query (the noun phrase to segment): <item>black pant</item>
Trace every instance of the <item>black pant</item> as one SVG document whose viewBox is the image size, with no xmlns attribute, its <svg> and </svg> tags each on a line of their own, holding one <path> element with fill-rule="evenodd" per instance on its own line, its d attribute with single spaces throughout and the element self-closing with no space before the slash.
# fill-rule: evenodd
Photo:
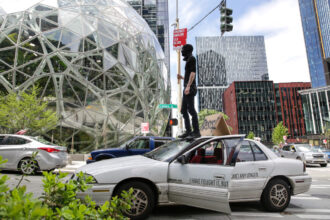
<svg viewBox="0 0 330 220">
<path fill-rule="evenodd" d="M 192 124 L 194 132 L 199 132 L 198 118 L 197 113 L 194 107 L 194 95 L 186 95 L 183 93 L 184 94 L 183 96 L 181 110 L 181 114 L 183 115 L 186 131 L 190 133 L 191 131 L 191 126 L 190 124 L 189 113 L 192 117 Z"/>
</svg>

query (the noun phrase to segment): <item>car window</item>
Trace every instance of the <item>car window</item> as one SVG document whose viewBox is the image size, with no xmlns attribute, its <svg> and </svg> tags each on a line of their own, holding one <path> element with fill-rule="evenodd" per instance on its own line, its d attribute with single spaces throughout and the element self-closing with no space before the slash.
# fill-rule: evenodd
<svg viewBox="0 0 330 220">
<path fill-rule="evenodd" d="M 149 139 L 138 139 L 129 144 L 129 149 L 149 149 Z"/>
<path fill-rule="evenodd" d="M 250 143 L 251 147 L 253 151 L 255 157 L 255 161 L 258 161 L 267 160 L 267 156 L 264 153 L 255 143 L 251 142 Z"/>
<path fill-rule="evenodd" d="M 1 145 L 5 137 L 6 136 L 0 136 L 0 145 Z"/>
<path fill-rule="evenodd" d="M 166 143 L 167 143 L 166 140 L 154 140 L 154 146 L 155 144 L 154 148 L 157 148 L 161 146 Z"/>
<path fill-rule="evenodd" d="M 286 151 L 290 151 L 290 146 L 288 145 L 284 146 L 283 146 L 282 150 Z"/>
<path fill-rule="evenodd" d="M 241 139 L 239 138 L 235 138 L 233 139 L 224 139 L 223 141 L 225 150 L 226 164 L 227 165 L 232 165 L 232 160 L 234 156 L 237 145 L 239 144 Z"/>
<path fill-rule="evenodd" d="M 222 165 L 223 163 L 223 148 L 224 150 L 223 143 L 220 141 L 211 141 L 191 152 L 189 156 L 188 157 L 188 163 L 195 164 L 215 164 Z"/>
<path fill-rule="evenodd" d="M 21 145 L 31 142 L 27 140 L 22 138 L 9 136 L 8 138 L 4 139 L 3 144 L 4 145 Z"/>
<path fill-rule="evenodd" d="M 253 151 L 252 150 L 250 145 L 248 141 L 243 141 L 241 146 L 240 149 L 239 153 L 237 157 L 236 162 L 243 162 L 254 161 Z"/>
<path fill-rule="evenodd" d="M 186 148 L 190 143 L 190 141 L 188 140 L 176 140 L 169 142 L 143 155 L 149 158 L 161 161 L 168 161 L 172 159 L 180 152 Z"/>
</svg>

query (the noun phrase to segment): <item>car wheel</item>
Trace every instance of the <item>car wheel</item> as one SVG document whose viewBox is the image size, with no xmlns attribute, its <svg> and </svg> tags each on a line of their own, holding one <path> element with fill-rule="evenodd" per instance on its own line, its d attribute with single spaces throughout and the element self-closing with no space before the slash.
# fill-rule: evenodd
<svg viewBox="0 0 330 220">
<path fill-rule="evenodd" d="M 35 172 L 38 168 L 37 162 L 31 158 L 25 158 L 20 161 L 18 166 L 19 170 L 20 171 L 24 174 L 29 175 L 35 173 Z"/>
<path fill-rule="evenodd" d="M 280 179 L 272 179 L 267 185 L 263 192 L 261 199 L 262 204 L 265 208 L 267 211 L 276 212 L 280 212 L 287 208 L 291 198 L 291 195 L 289 186 L 284 180 Z"/>
<path fill-rule="evenodd" d="M 322 168 L 323 167 L 327 167 L 327 164 L 320 164 Z"/>
<path fill-rule="evenodd" d="M 123 190 L 127 191 L 131 188 L 133 188 L 133 197 L 136 198 L 132 201 L 132 205 L 131 210 L 124 214 L 132 220 L 138 220 L 147 218 L 153 209 L 155 205 L 155 197 L 151 188 L 146 184 L 142 182 L 134 181 L 133 181 L 122 185 L 117 191 L 117 195 L 120 196 L 120 195 Z"/>
</svg>

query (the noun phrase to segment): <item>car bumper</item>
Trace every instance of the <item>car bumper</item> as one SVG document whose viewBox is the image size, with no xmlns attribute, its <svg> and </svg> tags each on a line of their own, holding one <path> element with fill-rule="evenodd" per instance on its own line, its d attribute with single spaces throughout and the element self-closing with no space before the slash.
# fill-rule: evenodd
<svg viewBox="0 0 330 220">
<path fill-rule="evenodd" d="M 93 186 L 84 192 L 78 192 L 77 194 L 77 198 L 82 199 L 83 199 L 87 196 L 89 196 L 92 200 L 96 202 L 97 205 L 101 205 L 105 203 L 106 201 L 110 201 L 110 200 L 112 196 L 115 185 L 109 184 L 94 184 Z"/>
<path fill-rule="evenodd" d="M 37 155 L 37 157 L 36 159 L 38 163 L 40 170 L 51 170 L 53 169 L 65 167 L 68 163 L 68 154 L 66 153 L 50 153 L 47 155 Z"/>
<path fill-rule="evenodd" d="M 298 176 L 294 176 L 290 177 L 290 180 L 293 186 L 293 195 L 294 195 L 306 192 L 309 190 L 312 183 L 312 177 L 307 174 L 306 175 Z"/>
<path fill-rule="evenodd" d="M 306 163 L 307 165 L 318 164 L 327 164 L 327 160 L 325 159 L 306 159 Z"/>
</svg>

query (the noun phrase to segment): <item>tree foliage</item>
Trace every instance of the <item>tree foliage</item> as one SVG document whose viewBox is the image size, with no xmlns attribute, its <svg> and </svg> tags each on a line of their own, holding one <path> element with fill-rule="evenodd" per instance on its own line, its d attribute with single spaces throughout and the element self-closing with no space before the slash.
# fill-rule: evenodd
<svg viewBox="0 0 330 220">
<path fill-rule="evenodd" d="M 284 143 L 283 136 L 288 136 L 288 130 L 283 124 L 283 122 L 279 122 L 281 123 L 278 123 L 276 127 L 273 129 L 272 138 L 273 143 L 277 145 L 282 144 Z"/>
<path fill-rule="evenodd" d="M 247 136 L 248 139 L 252 139 L 253 140 L 255 136 L 254 132 L 252 131 L 250 131 Z"/>
<path fill-rule="evenodd" d="M 95 219 L 120 220 L 128 219 L 122 214 L 131 209 L 132 201 L 135 199 L 133 195 L 133 189 L 131 189 L 127 192 L 123 191 L 120 199 L 116 196 L 109 201 L 105 202 L 102 206 L 96 206 L 96 203 L 87 196 L 84 200 L 79 199 L 76 196 L 79 191 L 83 192 L 90 188 L 90 184 L 94 179 L 90 176 L 86 176 L 81 172 L 77 174 L 75 178 L 68 181 L 63 180 L 68 175 L 64 173 L 54 174 L 43 171 L 43 193 L 41 198 L 35 198 L 32 193 L 26 193 L 26 186 L 19 186 L 11 190 L 6 183 L 9 178 L 5 175 L 0 175 L 0 219 L 35 220 L 55 220 L 60 219 L 67 220 L 71 219 L 74 220 L 78 219 L 83 220 Z M 2 159 L 0 155 L 0 164 L 6 163 Z"/>
<path fill-rule="evenodd" d="M 201 127 L 205 119 L 205 117 L 210 116 L 208 115 L 218 114 L 220 113 L 226 121 L 227 120 L 230 118 L 224 113 L 216 110 L 208 109 L 204 109 L 202 110 L 198 113 L 198 119 L 199 127 Z"/>
<path fill-rule="evenodd" d="M 21 91 L 17 94 L 13 92 L 8 94 L 7 96 L 1 96 L 0 99 L 0 127 L 5 128 L 7 132 L 12 133 L 16 132 L 23 129 L 28 129 L 29 133 L 41 133 L 45 131 L 49 130 L 55 127 L 58 121 L 56 113 L 52 110 L 47 108 L 49 102 L 41 100 L 37 97 L 38 91 L 38 87 L 33 87 L 29 92 Z"/>
</svg>

